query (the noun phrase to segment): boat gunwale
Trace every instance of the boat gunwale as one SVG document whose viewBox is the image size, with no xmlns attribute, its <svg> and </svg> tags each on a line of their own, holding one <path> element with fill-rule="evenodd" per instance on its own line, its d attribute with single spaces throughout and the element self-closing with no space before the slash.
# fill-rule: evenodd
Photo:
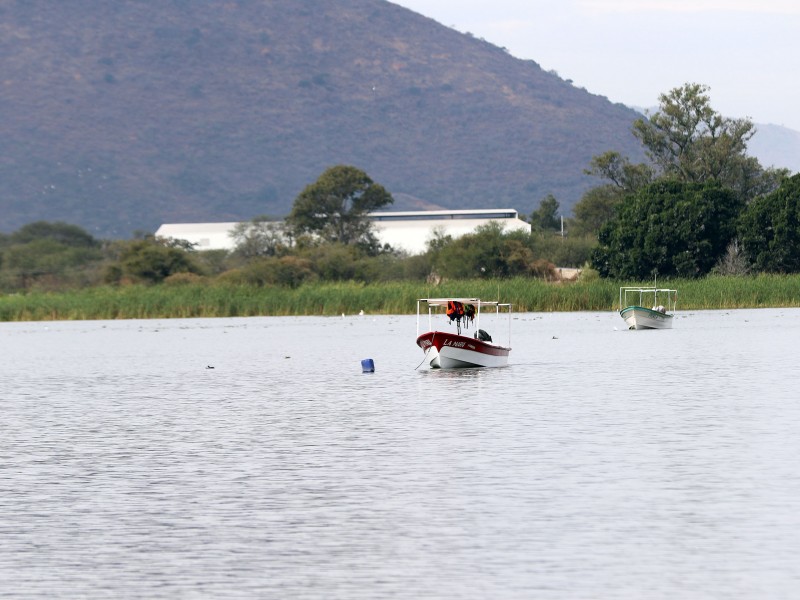
<svg viewBox="0 0 800 600">
<path fill-rule="evenodd" d="M 644 311 L 649 314 L 654 314 L 659 316 L 659 318 L 672 318 L 675 316 L 670 313 L 663 313 L 660 311 L 651 309 L 643 306 L 635 305 L 629 305 L 619 310 L 620 315 L 624 315 L 626 312 L 639 310 Z"/>
<path fill-rule="evenodd" d="M 467 348 L 468 351 L 497 356 L 508 356 L 512 348 L 508 346 L 497 343 L 491 342 L 477 338 L 448 332 L 434 330 L 419 334 L 415 342 L 420 348 L 424 349 L 420 341 L 430 336 L 431 341 L 431 345 L 439 351 L 444 347 L 441 343 L 436 344 L 436 335 L 440 336 L 442 342 L 447 339 L 457 341 L 462 341 L 466 344 L 469 343 L 488 350 L 487 352 Z"/>
</svg>

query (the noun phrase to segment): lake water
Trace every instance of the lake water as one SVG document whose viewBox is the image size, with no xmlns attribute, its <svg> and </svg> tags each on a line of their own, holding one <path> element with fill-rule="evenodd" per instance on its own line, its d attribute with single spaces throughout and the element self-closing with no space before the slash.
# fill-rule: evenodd
<svg viewBox="0 0 800 600">
<path fill-rule="evenodd" d="M 627 331 L 617 313 L 518 314 L 513 321 L 510 366 L 500 369 L 447 372 L 414 369 L 424 357 L 415 344 L 415 316 L 372 316 L 25 323 L 0 323 L 0 542 L 0 598 L 561 599 L 787 599 L 800 597 L 800 309 L 683 312 L 669 331 Z M 375 373 L 361 373 L 364 358 L 374 359 Z M 506 327 L 488 330 L 500 342 Z"/>
</svg>

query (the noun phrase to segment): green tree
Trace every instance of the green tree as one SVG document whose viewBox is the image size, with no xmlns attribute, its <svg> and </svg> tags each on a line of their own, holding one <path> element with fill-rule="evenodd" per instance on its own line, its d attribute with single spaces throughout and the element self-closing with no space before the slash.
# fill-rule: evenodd
<svg viewBox="0 0 800 600">
<path fill-rule="evenodd" d="M 532 228 L 539 231 L 558 231 L 560 228 L 560 220 L 558 212 L 560 204 L 552 194 L 548 194 L 545 198 L 541 200 L 539 208 L 531 213 L 530 219 Z"/>
<path fill-rule="evenodd" d="M 608 151 L 592 158 L 589 169 L 583 172 L 600 178 L 608 182 L 587 191 L 573 208 L 575 219 L 573 225 L 576 235 L 588 234 L 597 235 L 601 227 L 612 218 L 616 206 L 621 202 L 625 195 L 633 193 L 650 184 L 655 179 L 655 170 L 647 164 L 633 164 L 619 153 L 614 151 Z"/>
<path fill-rule="evenodd" d="M 624 196 L 620 189 L 610 184 L 606 184 L 592 188 L 583 194 L 582 198 L 573 208 L 574 217 L 573 222 L 574 233 L 580 235 L 584 234 L 597 235 L 603 225 L 612 219 L 616 208 L 621 202 Z"/>
<path fill-rule="evenodd" d="M 661 176 L 688 182 L 702 183 L 715 181 L 735 191 L 746 202 L 766 191 L 771 191 L 779 180 L 787 174 L 787 170 L 763 169 L 756 158 L 746 156 L 747 144 L 757 130 L 748 118 L 735 119 L 723 117 L 711 107 L 708 86 L 694 83 L 688 83 L 660 96 L 660 109 L 645 119 L 639 119 L 634 123 L 633 132 L 640 140 Z"/>
<path fill-rule="evenodd" d="M 3 279 L 11 289 L 26 289 L 32 287 L 44 287 L 48 289 L 54 289 L 89 283 L 92 279 L 92 271 L 102 259 L 102 253 L 98 248 L 72 247 L 47 238 L 33 240 L 26 243 L 9 245 L 3 253 Z"/>
<path fill-rule="evenodd" d="M 153 238 L 142 240 L 136 240 L 126 244 L 120 253 L 119 264 L 111 267 L 108 272 L 108 279 L 119 281 L 120 278 L 129 278 L 135 281 L 150 283 L 159 283 L 169 276 L 176 273 L 189 273 L 202 274 L 202 270 L 196 262 L 190 252 L 177 247 L 171 246 Z"/>
<path fill-rule="evenodd" d="M 435 271 L 443 277 L 466 278 L 476 277 L 485 278 L 506 277 L 518 275 L 526 275 L 548 277 L 555 271 L 549 261 L 537 260 L 531 248 L 531 236 L 526 232 L 504 232 L 502 226 L 496 222 L 477 227 L 474 232 L 460 237 L 441 247 L 435 257 L 433 266 Z"/>
<path fill-rule="evenodd" d="M 394 202 L 391 194 L 382 186 L 372 181 L 366 173 L 354 167 L 340 165 L 327 169 L 316 182 L 306 187 L 295 200 L 290 214 L 287 219 L 287 223 L 296 236 L 308 233 L 316 235 L 327 242 L 347 244 L 362 244 L 374 248 L 376 243 L 367 214 Z"/>
<path fill-rule="evenodd" d="M 734 235 L 736 222 L 742 203 L 733 192 L 714 183 L 703 184 L 660 180 L 625 198 L 618 208 L 615 218 L 600 230 L 599 245 L 592 254 L 592 265 L 602 276 L 620 279 L 651 279 L 654 275 L 665 276 L 697 277 L 707 274 L 720 259 Z"/>
<path fill-rule="evenodd" d="M 564 237 L 549 235 L 535 235 L 529 236 L 528 246 L 537 259 L 543 259 L 559 267 L 580 267 L 590 260 L 592 251 L 597 244 L 597 236 L 589 235 L 579 235 L 573 231 L 571 235 Z"/>
<path fill-rule="evenodd" d="M 446 233 L 445 229 L 441 227 L 435 227 L 432 232 L 430 238 L 427 240 L 426 245 L 428 252 L 435 253 L 454 241 L 452 235 Z"/>
<path fill-rule="evenodd" d="M 98 275 L 97 268 L 103 256 L 99 242 L 84 230 L 77 226 L 60 222 L 52 223 L 44 221 L 38 221 L 24 226 L 3 239 L 0 248 L 0 285 L 7 289 L 23 289 L 34 287 L 53 289 L 83 285 L 93 282 Z"/>
<path fill-rule="evenodd" d="M 234 241 L 236 247 L 235 252 L 241 256 L 248 259 L 256 257 L 271 256 L 283 256 L 291 246 L 291 242 L 285 228 L 285 224 L 266 217 L 257 217 L 249 221 L 236 224 L 230 234 Z"/>
<path fill-rule="evenodd" d="M 770 194 L 756 199 L 743 211 L 738 228 L 739 238 L 745 254 L 754 268 L 759 271 L 786 273 L 800 272 L 800 173 L 784 180 L 778 189 Z"/>
<path fill-rule="evenodd" d="M 240 268 L 227 271 L 218 277 L 221 282 L 239 285 L 253 285 L 257 286 L 276 285 L 291 288 L 295 288 L 308 281 L 312 281 L 315 277 L 310 260 L 294 256 L 285 256 L 279 257 L 269 256 L 256 258 L 246 265 Z"/>
<path fill-rule="evenodd" d="M 789 173 L 786 169 L 762 168 L 757 159 L 746 155 L 747 144 L 755 133 L 754 124 L 748 119 L 733 119 L 724 117 L 711 108 L 707 85 L 688 83 L 659 96 L 659 109 L 647 117 L 636 120 L 632 132 L 641 142 L 652 165 L 632 164 L 625 158 L 613 151 L 595 157 L 586 173 L 605 179 L 608 187 L 599 194 L 585 196 L 586 212 L 596 215 L 603 205 L 613 204 L 627 194 L 635 192 L 657 179 L 668 179 L 693 183 L 717 182 L 734 191 L 741 200 L 748 202 L 754 198 L 774 190 Z M 578 227 L 588 232 L 595 219 L 583 223 L 579 218 Z"/>
<path fill-rule="evenodd" d="M 651 183 L 656 175 L 653 168 L 646 164 L 633 164 L 619 153 L 615 151 L 608 151 L 592 158 L 590 168 L 584 171 L 587 175 L 592 175 L 607 180 L 612 188 L 618 191 L 620 196 L 635 192 Z"/>
<path fill-rule="evenodd" d="M 63 222 L 57 222 L 37 221 L 24 226 L 9 236 L 9 243 L 23 244 L 38 240 L 51 240 L 64 246 L 75 247 L 98 247 L 100 243 L 81 227 Z"/>
<path fill-rule="evenodd" d="M 356 273 L 356 263 L 360 258 L 362 254 L 356 246 L 337 243 L 330 243 L 310 249 L 307 254 L 310 258 L 316 272 L 320 278 L 330 281 L 355 279 Z"/>
<path fill-rule="evenodd" d="M 725 182 L 726 177 L 745 153 L 747 143 L 755 132 L 752 122 L 747 119 L 733 119 L 725 118 L 711 108 L 707 86 L 694 83 L 688 83 L 659 96 L 660 109 L 646 119 L 638 119 L 634 124 L 634 133 L 645 147 L 648 155 L 663 175 L 689 182 L 704 182 L 711 179 Z"/>
<path fill-rule="evenodd" d="M 434 268 L 441 276 L 456 278 L 487 277 L 503 277 L 506 273 L 506 266 L 503 257 L 504 234 L 500 225 L 496 223 L 490 223 L 476 228 L 475 232 L 461 236 L 439 249 Z"/>
</svg>

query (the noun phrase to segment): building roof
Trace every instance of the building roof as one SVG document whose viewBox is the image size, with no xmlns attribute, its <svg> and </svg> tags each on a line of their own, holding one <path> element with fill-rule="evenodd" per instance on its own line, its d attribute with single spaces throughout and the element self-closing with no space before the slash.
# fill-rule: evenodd
<svg viewBox="0 0 800 600">
<path fill-rule="evenodd" d="M 455 238 L 474 231 L 478 227 L 493 222 L 498 223 L 506 231 L 524 230 L 530 232 L 530 224 L 520 219 L 515 209 L 465 209 L 463 210 L 407 211 L 392 212 L 388 211 L 371 212 L 367 215 L 372 221 L 375 234 L 381 244 L 388 244 L 395 248 L 413 254 L 418 254 L 426 251 L 428 241 L 434 238 L 437 233 Z M 231 250 L 236 246 L 230 234 L 238 223 L 233 222 L 225 223 L 202 223 L 162 224 L 154 234 L 160 237 L 182 239 L 195 244 L 198 250 L 226 249 Z"/>
</svg>

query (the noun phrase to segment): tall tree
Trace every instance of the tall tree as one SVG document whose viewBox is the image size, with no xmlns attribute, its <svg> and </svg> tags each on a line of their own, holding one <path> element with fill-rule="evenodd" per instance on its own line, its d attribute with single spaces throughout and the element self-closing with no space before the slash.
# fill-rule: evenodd
<svg viewBox="0 0 800 600">
<path fill-rule="evenodd" d="M 545 231 L 557 231 L 560 227 L 560 221 L 558 213 L 559 207 L 559 202 L 552 194 L 548 194 L 540 203 L 539 209 L 535 210 L 531 215 L 531 225 L 534 230 Z"/>
<path fill-rule="evenodd" d="M 789 173 L 786 169 L 762 168 L 757 159 L 746 155 L 747 144 L 757 130 L 748 118 L 736 119 L 723 117 L 711 107 L 708 86 L 694 83 L 687 83 L 659 96 L 659 108 L 654 113 L 634 122 L 633 133 L 641 142 L 652 165 L 632 164 L 618 153 L 611 151 L 595 157 L 586 173 L 600 177 L 608 182 L 608 192 L 616 190 L 619 198 L 637 190 L 657 179 L 671 179 L 684 182 L 699 183 L 715 181 L 732 190 L 745 202 L 774 190 Z"/>
<path fill-rule="evenodd" d="M 703 184 L 661 180 L 625 198 L 618 208 L 615 218 L 601 229 L 598 246 L 592 255 L 592 263 L 602 276 L 623 279 L 650 279 L 653 275 L 695 277 L 707 274 L 724 253 L 735 232 L 736 220 L 741 209 L 741 202 L 733 192 L 714 183 Z"/>
<path fill-rule="evenodd" d="M 732 119 L 724 117 L 710 106 L 709 86 L 694 83 L 688 83 L 659 96 L 660 108 L 647 118 L 634 121 L 633 133 L 642 142 L 648 156 L 656 167 L 660 176 L 686 182 L 702 183 L 716 181 L 733 190 L 746 202 L 765 190 L 770 191 L 785 170 L 778 170 L 779 177 L 770 169 L 764 170 L 756 159 L 746 155 L 747 144 L 757 130 L 749 118 Z"/>
<path fill-rule="evenodd" d="M 307 233 L 316 234 L 326 241 L 347 244 L 367 243 L 374 246 L 374 239 L 367 213 L 383 207 L 394 202 L 391 194 L 382 186 L 372 181 L 366 173 L 356 167 L 339 165 L 328 169 L 320 176 L 316 182 L 307 186 L 296 199 L 287 222 L 296 235 Z"/>
<path fill-rule="evenodd" d="M 785 179 L 777 190 L 752 202 L 743 212 L 738 229 L 739 237 L 745 253 L 754 268 L 761 271 L 788 273 L 800 272 L 800 173 Z"/>
</svg>

